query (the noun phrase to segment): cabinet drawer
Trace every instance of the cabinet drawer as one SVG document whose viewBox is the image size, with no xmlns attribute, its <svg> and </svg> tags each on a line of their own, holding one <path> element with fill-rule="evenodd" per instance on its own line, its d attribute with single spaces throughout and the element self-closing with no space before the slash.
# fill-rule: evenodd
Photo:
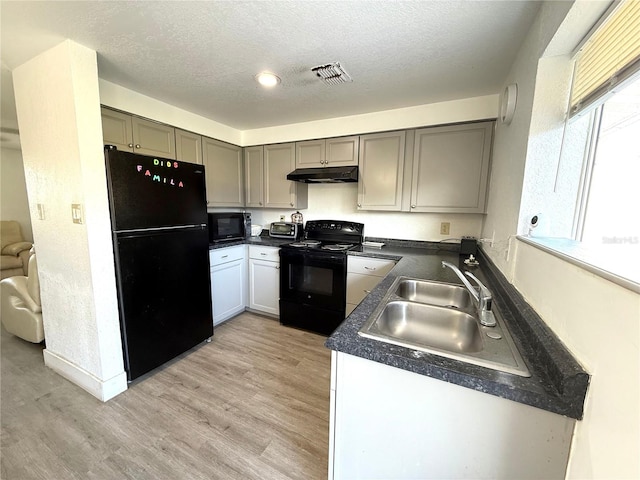
<svg viewBox="0 0 640 480">
<path fill-rule="evenodd" d="M 346 300 L 347 304 L 352 304 L 357 305 L 370 293 L 373 288 L 379 284 L 382 279 L 381 277 L 372 275 L 353 273 L 349 272 L 347 275 L 347 295 Z"/>
<path fill-rule="evenodd" d="M 366 257 L 348 256 L 348 260 L 347 271 L 351 273 L 355 273 L 367 275 L 371 275 L 383 277 L 395 266 L 395 262 L 393 260 L 381 259 L 377 259 Z"/>
<path fill-rule="evenodd" d="M 245 256 L 245 245 L 236 245 L 238 246 L 227 247 L 211 250 L 209 251 L 210 265 L 211 267 L 244 258 Z"/>
<path fill-rule="evenodd" d="M 279 253 L 279 248 L 275 247 L 258 246 L 254 245 L 249 245 L 249 257 L 254 259 L 258 259 L 268 261 L 278 262 L 278 264 L 280 260 Z"/>
</svg>

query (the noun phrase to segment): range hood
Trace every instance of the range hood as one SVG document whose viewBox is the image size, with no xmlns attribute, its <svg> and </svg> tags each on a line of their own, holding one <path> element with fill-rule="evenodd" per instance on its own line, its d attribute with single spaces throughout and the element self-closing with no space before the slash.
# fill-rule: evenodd
<svg viewBox="0 0 640 480">
<path fill-rule="evenodd" d="M 304 183 L 337 183 L 358 182 L 358 166 L 349 166 L 347 167 L 335 167 L 313 168 L 307 168 L 297 169 L 287 175 L 287 179 Z"/>
</svg>

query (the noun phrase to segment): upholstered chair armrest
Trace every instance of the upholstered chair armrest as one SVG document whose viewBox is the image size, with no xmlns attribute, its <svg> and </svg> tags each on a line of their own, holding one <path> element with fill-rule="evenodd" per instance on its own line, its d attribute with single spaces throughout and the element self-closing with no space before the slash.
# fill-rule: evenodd
<svg viewBox="0 0 640 480">
<path fill-rule="evenodd" d="M 42 309 L 40 305 L 38 305 L 30 295 L 27 284 L 27 277 L 21 276 L 14 276 L 2 280 L 1 287 L 4 290 L 3 295 L 9 295 L 13 297 L 13 301 L 22 301 L 27 309 L 34 313 L 41 313 Z"/>
<path fill-rule="evenodd" d="M 4 255 L 9 255 L 18 256 L 21 252 L 26 250 L 30 250 L 32 246 L 32 243 L 23 241 L 24 242 L 19 242 L 8 245 L 3 248 L 1 253 Z"/>
</svg>

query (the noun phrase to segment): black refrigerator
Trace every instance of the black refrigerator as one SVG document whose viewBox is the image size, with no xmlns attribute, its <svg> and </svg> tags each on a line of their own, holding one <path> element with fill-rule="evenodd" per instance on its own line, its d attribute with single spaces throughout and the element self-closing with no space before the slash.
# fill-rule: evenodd
<svg viewBox="0 0 640 480">
<path fill-rule="evenodd" d="M 200 165 L 118 151 L 114 146 L 104 146 L 113 238 L 120 319 L 125 368 L 129 382 L 152 370 L 211 337 L 213 332 L 204 166 Z"/>
</svg>

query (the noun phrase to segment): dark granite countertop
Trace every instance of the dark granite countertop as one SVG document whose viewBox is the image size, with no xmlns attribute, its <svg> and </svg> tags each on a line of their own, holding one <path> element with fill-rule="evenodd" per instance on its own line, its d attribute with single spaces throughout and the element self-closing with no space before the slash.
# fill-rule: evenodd
<svg viewBox="0 0 640 480">
<path fill-rule="evenodd" d="M 428 353 L 361 337 L 356 333 L 372 314 L 398 275 L 460 284 L 459 280 L 451 270 L 442 268 L 441 261 L 446 260 L 456 264 L 464 271 L 463 257 L 458 256 L 459 245 L 454 243 L 411 242 L 372 238 L 366 240 L 386 242 L 382 249 L 363 247 L 348 254 L 398 260 L 398 264 L 330 336 L 326 342 L 328 348 L 413 372 L 577 419 L 581 419 L 589 377 L 562 343 L 480 249 L 477 256 L 481 265 L 471 270 L 493 291 L 494 307 L 498 309 L 509 330 L 518 349 L 531 373 L 531 377 L 527 378 L 482 367 Z"/>
<path fill-rule="evenodd" d="M 266 229 L 261 236 L 252 236 L 247 239 L 228 241 L 230 242 L 219 242 L 214 244 L 210 244 L 209 248 L 210 250 L 245 244 L 252 245 L 259 245 L 266 246 L 279 247 L 284 244 L 290 243 L 293 241 L 290 239 L 282 239 L 272 238 L 268 236 L 268 233 L 266 235 L 264 232 L 268 232 Z"/>
</svg>

